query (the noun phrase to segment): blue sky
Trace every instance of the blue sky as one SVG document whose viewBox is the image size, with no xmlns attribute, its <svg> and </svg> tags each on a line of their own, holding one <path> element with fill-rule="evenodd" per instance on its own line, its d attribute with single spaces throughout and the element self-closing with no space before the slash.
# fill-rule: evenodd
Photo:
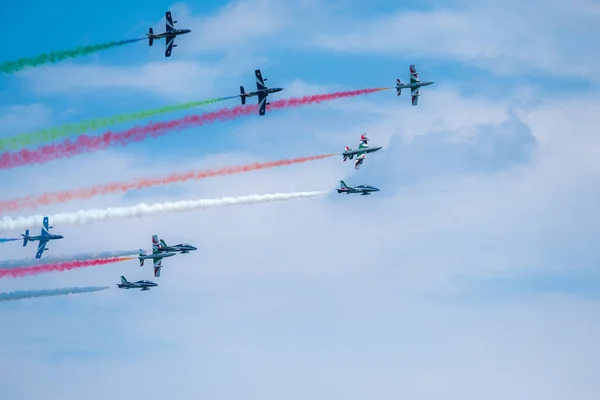
<svg viewBox="0 0 600 400">
<path fill-rule="evenodd" d="M 408 80 L 408 65 L 415 63 L 423 79 L 437 82 L 423 89 L 418 107 L 412 107 L 406 92 L 400 98 L 392 91 L 179 131 L 148 141 L 44 164 L 0 171 L 2 200 L 48 191 L 205 168 L 341 151 L 346 144 L 354 148 L 362 131 L 385 149 L 369 157 L 359 172 L 337 158 L 302 165 L 100 197 L 35 210 L 46 213 L 191 199 L 295 191 L 325 190 L 333 193 L 322 198 L 100 223 L 78 227 L 55 226 L 66 238 L 51 246 L 53 255 L 147 247 L 154 232 L 169 243 L 191 242 L 200 250 L 166 260 L 158 288 L 143 293 L 113 289 L 98 293 L 3 303 L 0 308 L 0 385 L 3 399 L 60 398 L 165 398 L 276 399 L 397 397 L 435 399 L 596 399 L 600 394 L 598 273 L 599 185 L 600 61 L 595 40 L 600 34 L 600 7 L 596 1 L 525 3 L 514 0 L 397 2 L 258 0 L 168 3 L 136 0 L 112 5 L 70 2 L 11 2 L 5 10 L 5 30 L 22 33 L 4 44 L 1 62 L 55 50 L 143 36 L 151 25 L 155 32 L 164 28 L 164 12 L 170 8 L 179 26 L 194 31 L 177 39 L 171 59 L 164 59 L 164 42 L 141 42 L 81 58 L 0 76 L 0 137 L 105 116 L 236 94 L 240 85 L 253 87 L 253 70 L 260 67 L 270 84 L 286 88 L 273 98 L 391 85 L 398 79 Z M 41 288 L 114 285 L 122 274 L 130 280 L 151 279 L 151 269 L 132 262 L 33 277 L 0 280 L 0 292 Z M 333 192 L 341 178 L 351 185 L 372 184 L 383 190 L 369 197 L 340 197 Z M 0 244 L 1 259 L 33 258 L 35 249 L 11 242 Z M 239 104 L 232 100 L 159 117 L 165 120 Z M 112 126 L 118 132 L 136 124 Z"/>
</svg>

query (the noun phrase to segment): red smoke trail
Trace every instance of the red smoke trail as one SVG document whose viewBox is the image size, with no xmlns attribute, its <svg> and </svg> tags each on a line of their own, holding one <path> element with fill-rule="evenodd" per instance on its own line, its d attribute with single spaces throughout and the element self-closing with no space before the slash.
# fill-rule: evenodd
<svg viewBox="0 0 600 400">
<path fill-rule="evenodd" d="M 47 193 L 37 196 L 29 196 L 24 198 L 0 202 L 0 213 L 8 211 L 14 211 L 23 208 L 28 208 L 33 209 L 39 206 L 57 203 L 62 203 L 78 199 L 88 199 L 96 196 L 119 192 L 125 192 L 132 190 L 146 188 L 191 180 L 197 180 L 212 177 L 229 175 L 266 169 L 295 164 L 332 157 L 338 154 L 326 154 L 322 155 L 297 158 L 235 166 L 226 167 L 218 169 L 195 171 L 191 171 L 183 173 L 174 173 L 168 176 L 155 178 L 148 178 L 140 179 L 128 182 L 117 182 L 94 186 L 87 188 Z"/>
<path fill-rule="evenodd" d="M 23 277 L 29 275 L 37 275 L 37 274 L 55 271 L 64 271 L 83 267 L 103 265 L 133 259 L 132 257 L 118 257 L 114 258 L 100 259 L 90 260 L 74 261 L 49 264 L 33 266 L 20 268 L 0 269 L 0 278 L 9 277 L 17 278 L 18 277 Z"/>
<path fill-rule="evenodd" d="M 109 131 L 99 136 L 80 135 L 74 142 L 67 138 L 63 143 L 41 146 L 34 150 L 23 149 L 18 152 L 5 152 L 0 155 L 0 169 L 8 169 L 23 165 L 44 163 L 56 159 L 74 156 L 81 153 L 99 150 L 114 145 L 126 146 L 131 143 L 141 141 L 149 137 L 157 137 L 165 134 L 172 130 L 204 125 L 218 121 L 231 120 L 243 116 L 253 115 L 258 112 L 258 104 L 253 105 L 243 105 L 232 108 L 226 108 L 198 115 L 187 116 L 180 119 L 164 122 L 149 123 L 145 126 L 135 127 L 123 132 L 113 132 Z M 270 110 L 296 107 L 344 98 L 348 98 L 389 89 L 389 88 L 366 89 L 277 100 L 271 103 L 266 109 Z"/>
</svg>

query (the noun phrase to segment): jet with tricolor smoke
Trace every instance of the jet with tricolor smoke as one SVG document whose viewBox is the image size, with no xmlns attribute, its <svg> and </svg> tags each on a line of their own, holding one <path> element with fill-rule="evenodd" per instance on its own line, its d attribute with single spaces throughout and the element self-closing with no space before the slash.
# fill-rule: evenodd
<svg viewBox="0 0 600 400">
<path fill-rule="evenodd" d="M 77 294 L 90 293 L 109 289 L 111 287 L 73 287 L 69 288 L 46 289 L 38 290 L 22 290 L 11 292 L 0 293 L 0 302 L 5 301 L 29 299 L 35 298 L 57 296 L 62 295 Z"/>
<path fill-rule="evenodd" d="M 105 50 L 144 40 L 146 38 L 138 38 L 86 46 L 80 46 L 71 50 L 56 51 L 39 55 L 34 57 L 19 58 L 18 60 L 5 62 L 0 64 L 0 72 L 9 73 L 13 73 L 18 71 L 27 67 L 35 67 L 50 63 L 55 63 L 66 59 L 79 57 Z"/>
<path fill-rule="evenodd" d="M 63 203 L 74 200 L 89 199 L 97 196 L 159 186 L 213 177 L 223 176 L 303 163 L 332 157 L 338 154 L 325 154 L 321 155 L 304 157 L 244 165 L 224 167 L 217 169 L 172 173 L 166 176 L 137 179 L 127 182 L 116 182 L 79 189 L 45 193 L 37 196 L 32 196 L 0 202 L 0 213 L 26 208 L 32 209 L 50 204 Z"/>
<path fill-rule="evenodd" d="M 55 263 L 46 263 L 39 265 L 4 269 L 0 269 L 0 278 L 4 278 L 8 277 L 17 278 L 37 275 L 42 273 L 46 273 L 59 271 L 60 272 L 87 267 L 96 266 L 100 266 L 134 259 L 137 257 L 115 257 L 113 258 L 108 258 L 84 260 L 71 261 Z"/>
<path fill-rule="evenodd" d="M 94 119 L 77 123 L 71 123 L 56 127 L 41 130 L 34 132 L 21 134 L 11 137 L 0 139 L 0 151 L 9 150 L 14 151 L 30 145 L 37 145 L 64 138 L 68 136 L 76 135 L 118 124 L 131 122 L 142 119 L 201 106 L 211 104 L 238 97 L 239 96 L 230 96 L 198 101 L 190 102 L 177 105 L 163 107 L 132 113 L 122 114 L 114 116 Z"/>
<path fill-rule="evenodd" d="M 82 153 L 100 150 L 115 145 L 124 146 L 150 138 L 162 136 L 172 131 L 201 126 L 219 121 L 232 120 L 244 116 L 252 115 L 257 111 L 258 105 L 244 105 L 231 108 L 226 108 L 198 115 L 187 116 L 180 119 L 164 122 L 155 122 L 142 126 L 135 127 L 122 132 L 115 132 L 109 131 L 99 136 L 80 135 L 73 141 L 67 139 L 61 143 L 45 145 L 33 150 L 23 149 L 18 152 L 5 152 L 0 155 L 0 169 L 8 169 L 24 165 L 39 164 L 62 158 L 71 157 Z M 389 88 L 376 88 L 332 93 L 277 100 L 267 106 L 269 110 L 292 108 L 340 99 L 349 98 L 390 89 Z"/>
<path fill-rule="evenodd" d="M 74 212 L 57 214 L 50 216 L 55 224 L 66 225 L 80 225 L 107 220 L 137 218 L 171 213 L 241 205 L 247 205 L 296 199 L 316 197 L 325 194 L 319 190 L 310 192 L 303 192 L 281 193 L 235 197 L 226 197 L 218 199 L 204 199 L 173 202 L 158 203 L 150 205 L 143 203 L 130 207 L 118 207 L 102 209 L 82 210 Z M 41 216 L 35 215 L 34 216 L 13 218 L 5 217 L 0 220 L 0 231 L 29 229 L 38 225 Z"/>
</svg>

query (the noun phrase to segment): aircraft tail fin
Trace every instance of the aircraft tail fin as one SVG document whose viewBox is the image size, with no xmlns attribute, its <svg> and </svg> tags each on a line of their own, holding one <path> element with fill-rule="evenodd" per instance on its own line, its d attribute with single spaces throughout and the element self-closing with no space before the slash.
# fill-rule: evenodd
<svg viewBox="0 0 600 400">
<path fill-rule="evenodd" d="M 153 29 L 151 26 L 149 29 L 148 39 L 149 41 L 149 46 L 152 46 L 153 44 Z"/>
<path fill-rule="evenodd" d="M 143 249 L 139 249 L 139 255 L 141 256 L 145 256 L 145 251 Z M 145 259 L 141 258 L 139 258 L 140 267 L 142 267 L 144 264 Z"/>
<path fill-rule="evenodd" d="M 396 86 L 397 96 L 400 96 L 401 94 L 401 87 L 399 87 L 403 84 L 402 83 L 400 79 L 396 79 Z"/>
<path fill-rule="evenodd" d="M 22 234 L 23 238 L 23 247 L 25 247 L 27 245 L 28 241 L 29 233 L 29 229 L 27 229 L 25 233 L 26 234 Z"/>
<path fill-rule="evenodd" d="M 246 101 L 245 91 L 244 86 L 240 86 L 240 90 L 241 104 L 244 105 Z"/>
<path fill-rule="evenodd" d="M 160 239 L 160 246 L 163 247 L 168 247 L 166 243 L 163 239 Z"/>
<path fill-rule="evenodd" d="M 121 276 L 121 283 L 124 284 L 129 283 L 125 277 L 123 276 Z"/>
<path fill-rule="evenodd" d="M 348 187 L 344 181 L 342 180 L 341 179 L 340 184 L 341 188 L 348 188 Z"/>
</svg>

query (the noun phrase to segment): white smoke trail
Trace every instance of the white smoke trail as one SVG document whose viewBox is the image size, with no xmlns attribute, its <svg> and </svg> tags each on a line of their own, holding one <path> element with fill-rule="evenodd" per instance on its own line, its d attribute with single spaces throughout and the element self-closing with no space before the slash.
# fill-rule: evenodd
<svg viewBox="0 0 600 400">
<path fill-rule="evenodd" d="M 109 289 L 109 287 L 75 287 L 71 288 L 46 289 L 42 290 L 33 290 L 17 291 L 5 293 L 0 293 L 0 302 L 3 301 L 17 300 L 53 296 L 94 292 Z"/>
<path fill-rule="evenodd" d="M 82 210 L 76 212 L 55 214 L 49 217 L 53 224 L 60 225 L 77 225 L 112 219 L 121 219 L 150 216 L 167 213 L 241 205 L 250 205 L 260 203 L 289 200 L 299 198 L 306 198 L 318 196 L 325 193 L 320 191 L 304 192 L 282 193 L 236 197 L 227 197 L 219 199 L 205 199 L 160 203 L 149 205 L 143 203 L 130 207 L 117 207 L 104 209 Z M 0 221 L 0 231 L 31 229 L 38 227 L 43 216 L 39 215 L 15 218 L 5 217 Z"/>
<path fill-rule="evenodd" d="M 93 253 L 84 253 L 52 257 L 44 257 L 39 259 L 33 258 L 10 260 L 0 262 L 0 269 L 10 269 L 35 266 L 40 265 L 54 264 L 68 262 L 100 259 L 131 256 L 131 255 L 139 255 L 139 250 L 131 250 L 127 251 L 109 251 Z"/>
</svg>

